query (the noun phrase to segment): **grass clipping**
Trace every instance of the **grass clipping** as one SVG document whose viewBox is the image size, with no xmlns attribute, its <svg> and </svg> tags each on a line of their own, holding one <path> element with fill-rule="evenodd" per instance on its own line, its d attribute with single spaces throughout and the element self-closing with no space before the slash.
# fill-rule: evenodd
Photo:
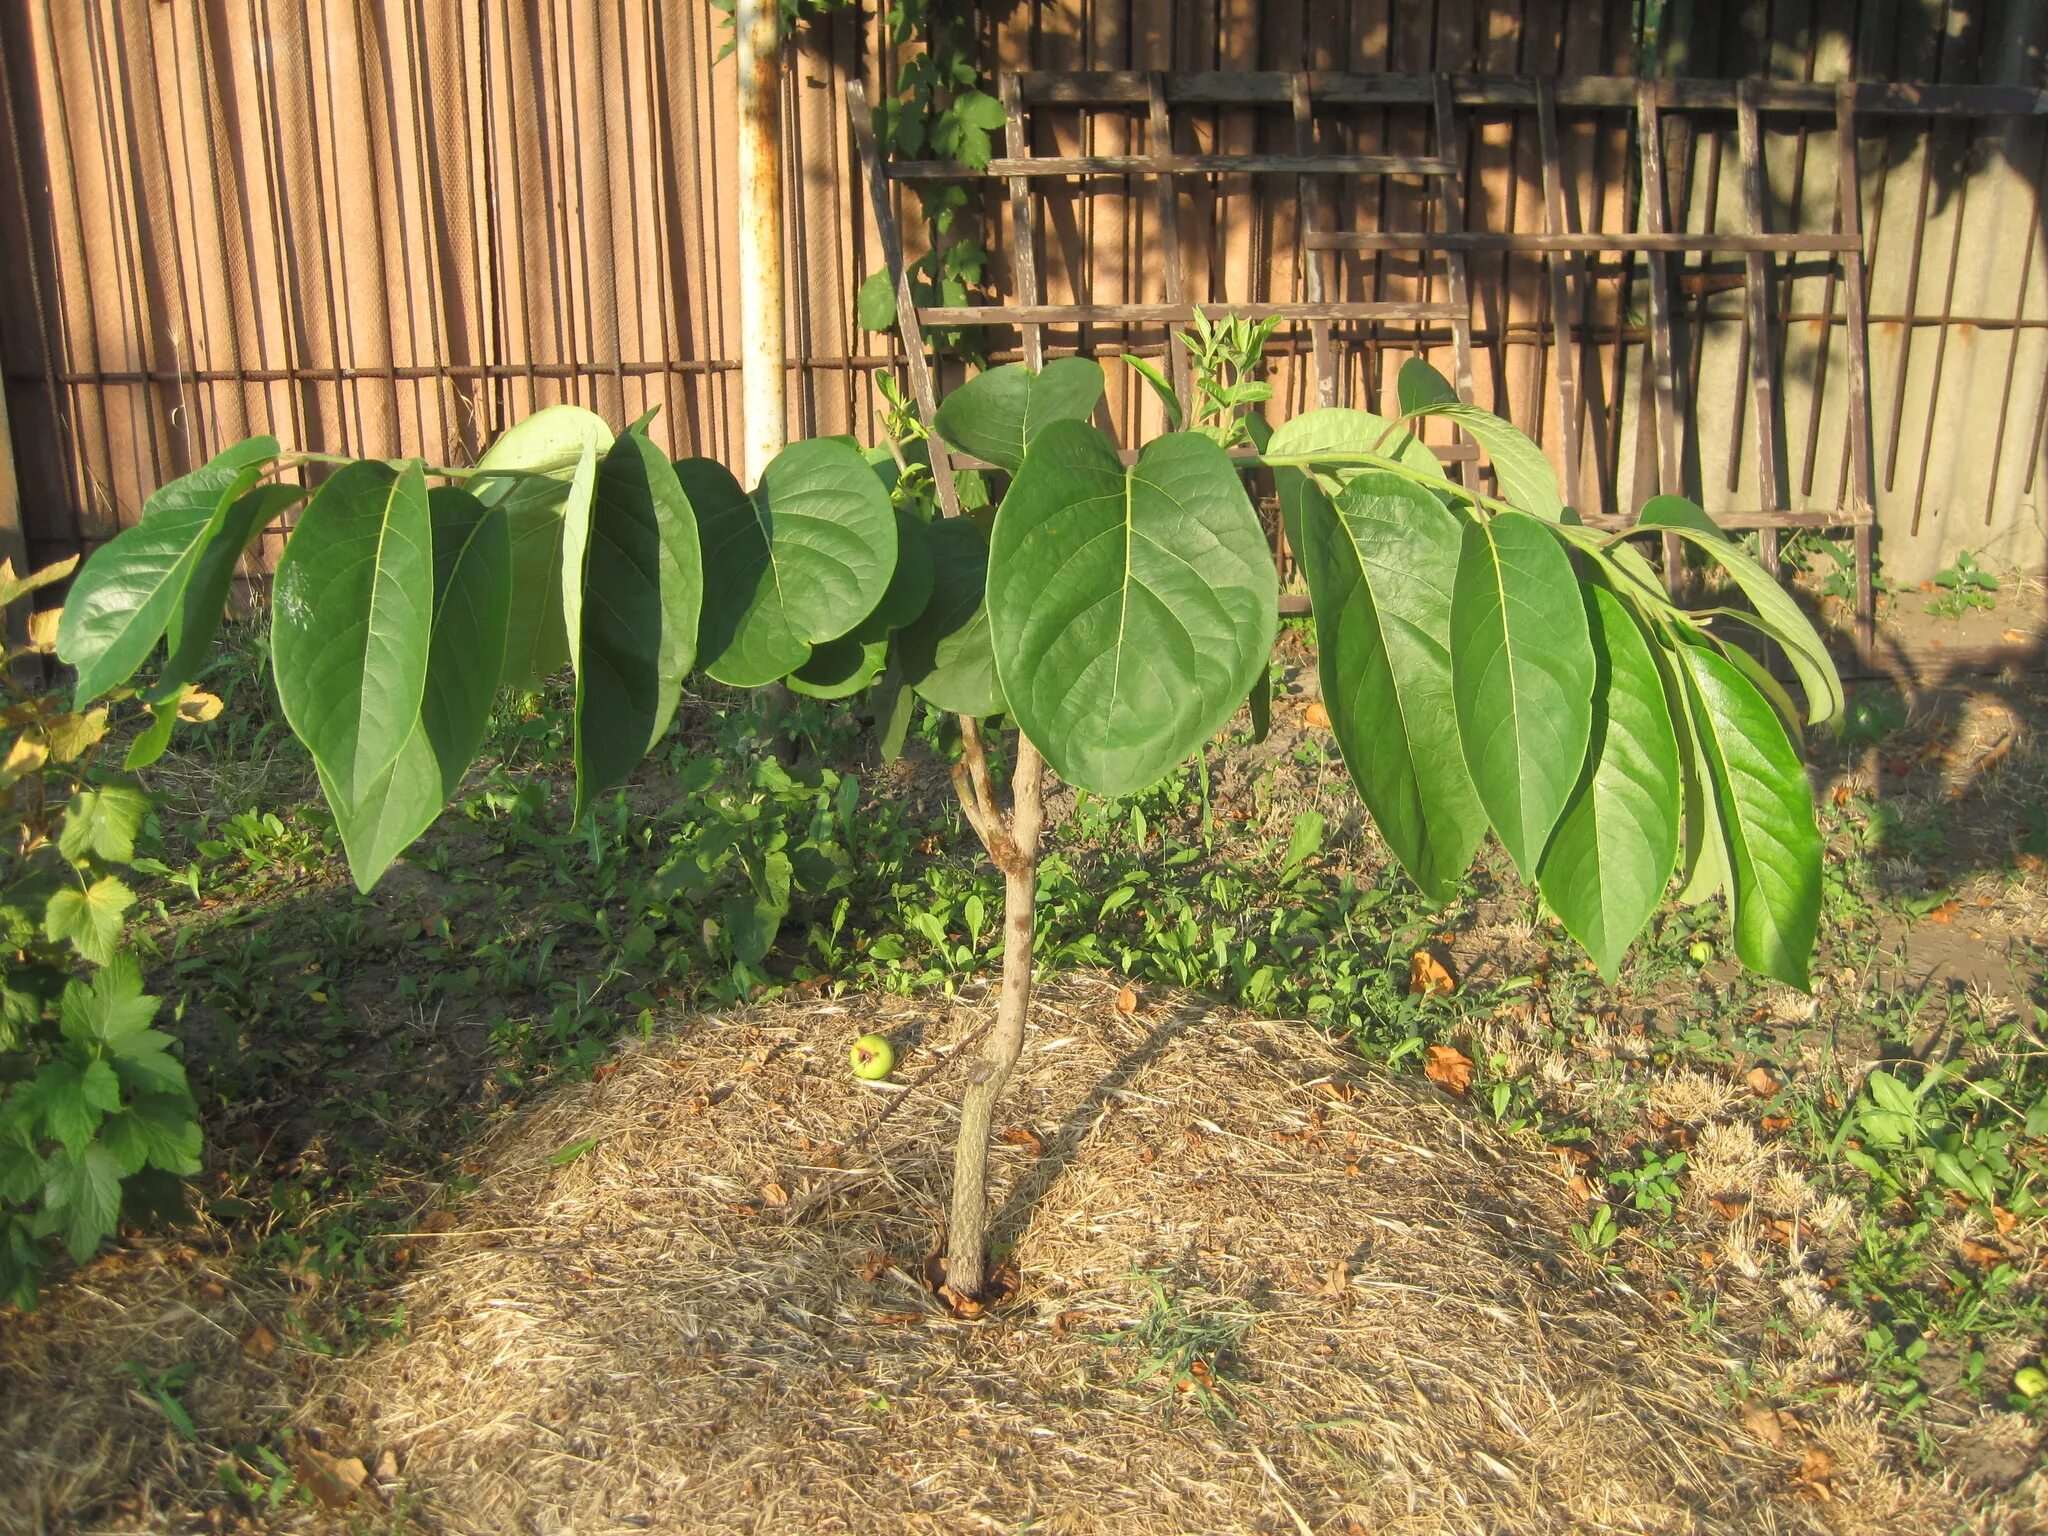
<svg viewBox="0 0 2048 1536">
<path fill-rule="evenodd" d="M 1868 1424 L 1842 1415 L 1795 1427 L 1729 1406 L 1726 1364 L 1684 1348 L 1680 1326 L 1579 1258 L 1562 1178 L 1539 1148 L 1508 1149 L 1435 1090 L 1386 1080 L 1300 1024 L 1242 1019 L 1189 999 L 1149 999 L 1125 1013 L 1115 983 L 1077 977 L 1043 989 L 994 1160 L 997 1242 L 1015 1245 L 1022 1287 L 1013 1303 L 977 1323 L 954 1319 L 920 1283 L 949 1164 L 954 1073 L 920 1090 L 863 1087 L 846 1070 L 849 1041 L 872 1028 L 913 1043 L 898 1079 L 910 1083 L 984 1022 L 970 1005 L 944 1016 L 874 1003 L 793 1003 L 694 1020 L 506 1126 L 469 1163 L 491 1170 L 402 1288 L 408 1335 L 328 1368 L 300 1415 L 328 1444 L 395 1461 L 400 1507 L 445 1530 L 1264 1532 L 1762 1531 L 1947 1528 L 1965 1509 L 1935 1484 L 1892 1477 Z"/>
</svg>

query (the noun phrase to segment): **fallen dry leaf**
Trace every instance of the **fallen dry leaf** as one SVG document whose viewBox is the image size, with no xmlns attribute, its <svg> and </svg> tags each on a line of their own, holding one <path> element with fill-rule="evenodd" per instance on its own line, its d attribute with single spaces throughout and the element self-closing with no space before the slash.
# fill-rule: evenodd
<svg viewBox="0 0 2048 1536">
<path fill-rule="evenodd" d="M 267 1361 L 275 1354 L 280 1344 L 275 1334 L 259 1322 L 241 1339 L 240 1350 L 244 1356 L 258 1362 Z"/>
<path fill-rule="evenodd" d="M 1348 1260 L 1340 1260 L 1331 1268 L 1325 1280 L 1311 1293 L 1319 1297 L 1335 1301 L 1348 1301 L 1350 1288 L 1350 1268 Z"/>
<path fill-rule="evenodd" d="M 1581 1204 L 1592 1204 L 1596 1192 L 1592 1183 L 1583 1173 L 1572 1177 L 1567 1186 L 1568 1193 Z"/>
<path fill-rule="evenodd" d="M 1469 1091 L 1475 1067 L 1470 1057 L 1453 1047 L 1441 1045 L 1429 1045 L 1426 1050 L 1425 1071 L 1427 1077 L 1452 1093 L 1462 1095 Z"/>
<path fill-rule="evenodd" d="M 1013 1126 L 1003 1130 L 999 1138 L 1006 1144 L 1026 1149 L 1033 1157 L 1042 1156 L 1045 1150 L 1043 1141 L 1036 1133 L 1025 1127 Z"/>
<path fill-rule="evenodd" d="M 787 1205 L 790 1199 L 787 1189 L 778 1182 L 770 1181 L 762 1185 L 760 1193 L 764 1204 L 769 1207 L 779 1208 Z"/>
<path fill-rule="evenodd" d="M 1937 924 L 1947 925 L 1952 923 L 1958 910 L 1957 903 L 1953 901 L 1943 903 L 1926 913 L 1927 921 Z"/>
<path fill-rule="evenodd" d="M 453 1212 L 445 1209 L 437 1209 L 428 1212 L 421 1218 L 415 1230 L 419 1234 L 445 1233 L 454 1230 L 460 1222 Z"/>
<path fill-rule="evenodd" d="M 2010 1255 L 2000 1247 L 1964 1237 L 1958 1244 L 1958 1251 L 1965 1261 L 1979 1268 L 1988 1270 L 2010 1261 Z"/>
<path fill-rule="evenodd" d="M 1749 1205 L 1750 1197 L 1746 1194 L 1737 1192 L 1722 1196 L 1713 1196 L 1709 1198 L 1709 1203 L 1713 1210 L 1724 1220 L 1733 1221 L 1739 1218 Z"/>
<path fill-rule="evenodd" d="M 1744 1077 L 1745 1084 L 1757 1098 L 1768 1098 L 1776 1094 L 1782 1086 L 1765 1067 L 1758 1066 L 1750 1070 Z"/>
<path fill-rule="evenodd" d="M 1133 985 L 1125 984 L 1120 990 L 1115 1001 L 1115 1007 L 1118 1012 L 1127 1016 L 1134 1014 L 1138 1006 L 1139 998 L 1137 991 Z"/>
<path fill-rule="evenodd" d="M 292 1461 L 300 1480 L 320 1503 L 331 1508 L 344 1508 L 353 1503 L 369 1477 L 369 1470 L 358 1457 L 335 1457 L 302 1442 L 294 1448 Z"/>
<path fill-rule="evenodd" d="M 2001 1235 L 2010 1234 L 2018 1221 L 2015 1213 L 2001 1206 L 1993 1206 L 1994 1221 Z"/>
<path fill-rule="evenodd" d="M 1309 727 L 1319 729 L 1330 729 L 1331 719 L 1325 705 L 1319 700 L 1314 700 L 1307 705 L 1304 712 L 1304 720 Z"/>
<path fill-rule="evenodd" d="M 1759 1125 L 1761 1130 L 1768 1135 L 1779 1135 L 1790 1129 L 1793 1123 L 1792 1115 L 1767 1115 L 1760 1118 Z"/>
<path fill-rule="evenodd" d="M 2026 638 L 2023 633 L 2015 629 L 2007 629 L 2002 632 L 2001 638 L 2005 643 L 2012 644 L 2023 643 Z"/>
<path fill-rule="evenodd" d="M 1804 1451 L 1800 1467 L 1793 1477 L 1794 1483 L 1817 1499 L 1830 1500 L 1833 1496 L 1829 1481 L 1834 1468 L 1834 1460 L 1831 1454 L 1819 1446 L 1808 1446 Z"/>
<path fill-rule="evenodd" d="M 891 1262 L 888 1254 L 879 1249 L 872 1249 L 865 1254 L 856 1269 L 856 1273 L 864 1283 L 872 1284 L 879 1280 L 889 1269 Z"/>
<path fill-rule="evenodd" d="M 1743 1427 L 1758 1439 L 1778 1449 L 1785 1449 L 1787 1444 L 1787 1421 L 1777 1410 L 1758 1406 L 1745 1412 L 1742 1419 Z"/>
<path fill-rule="evenodd" d="M 1412 953 L 1408 991 L 1412 994 L 1425 996 L 1448 995 L 1455 990 L 1456 982 L 1450 971 L 1436 955 L 1425 949 L 1418 949 Z"/>
</svg>

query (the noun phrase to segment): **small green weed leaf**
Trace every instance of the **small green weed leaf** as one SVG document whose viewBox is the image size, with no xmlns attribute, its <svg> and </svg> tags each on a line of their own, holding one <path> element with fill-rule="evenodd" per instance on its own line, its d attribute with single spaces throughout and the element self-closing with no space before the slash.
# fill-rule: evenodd
<svg viewBox="0 0 2048 1536">
<path fill-rule="evenodd" d="M 1688 686 L 1692 726 L 1711 774 L 1727 861 L 1732 926 L 1737 955 L 1747 967 L 1804 990 L 1820 912 L 1822 845 L 1806 775 L 1780 721 L 1762 695 L 1721 655 L 1700 645 L 1683 645 L 1677 653 Z"/>
<path fill-rule="evenodd" d="M 1105 379 L 1101 366 L 1091 359 L 1075 357 L 1055 360 L 1035 374 L 1023 364 L 1010 364 L 984 371 L 946 396 L 939 406 L 933 424 L 937 435 L 952 447 L 1016 473 L 1037 435 L 1056 421 L 1087 421 L 1104 395 Z"/>
<path fill-rule="evenodd" d="M 1534 876 L 1540 854 L 1579 779 L 1591 733 L 1596 666 L 1583 599 L 1568 556 L 1550 531 L 1532 516 L 1512 511 L 1466 525 L 1456 574 L 1451 615 L 1452 689 L 1464 758 L 1480 800 L 1498 836 L 1526 880 Z"/>
<path fill-rule="evenodd" d="M 1066 419 L 1040 430 L 998 513 L 991 549 L 987 603 L 999 679 L 1014 719 L 1065 781 L 1112 798 L 1152 784 L 1228 723 L 1270 659 L 1277 618 L 1277 574 L 1262 531 L 1231 460 L 1212 439 L 1188 432 L 1156 438 L 1127 471 L 1107 437 L 1084 422 Z"/>
<path fill-rule="evenodd" d="M 1597 667 L 1590 742 L 1585 767 L 1545 850 L 1538 872 L 1542 895 L 1611 983 L 1624 954 L 1656 908 L 1668 884 L 1677 852 L 1680 796 L 1678 747 L 1663 686 L 1649 645 L 1622 603 L 1604 588 L 1585 588 Z"/>
<path fill-rule="evenodd" d="M 424 476 L 416 460 L 399 469 L 376 460 L 346 465 L 320 487 L 303 514 L 275 571 L 271 656 L 281 704 L 289 723 L 343 801 L 353 803 L 394 762 L 418 718 L 427 669 L 434 601 L 432 522 Z"/>
</svg>

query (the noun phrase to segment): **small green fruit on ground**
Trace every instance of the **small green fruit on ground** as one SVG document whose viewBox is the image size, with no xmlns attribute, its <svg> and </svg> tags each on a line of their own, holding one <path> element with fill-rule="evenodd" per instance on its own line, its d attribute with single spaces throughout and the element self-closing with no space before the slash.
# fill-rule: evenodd
<svg viewBox="0 0 2048 1536">
<path fill-rule="evenodd" d="M 1707 940 L 1695 940 L 1689 947 L 1688 953 L 1694 964 L 1703 966 L 1711 962 L 1714 956 L 1713 946 Z"/>
<path fill-rule="evenodd" d="M 878 1081 L 888 1078 L 895 1064 L 895 1050 L 887 1038 L 874 1034 L 867 1034 L 859 1038 L 853 1045 L 849 1054 L 850 1067 L 856 1077 L 866 1081 Z"/>
<path fill-rule="evenodd" d="M 2030 1399 L 2048 1394 L 2048 1372 L 2037 1366 L 2028 1366 L 2016 1371 L 2014 1378 L 2014 1387 Z"/>
</svg>

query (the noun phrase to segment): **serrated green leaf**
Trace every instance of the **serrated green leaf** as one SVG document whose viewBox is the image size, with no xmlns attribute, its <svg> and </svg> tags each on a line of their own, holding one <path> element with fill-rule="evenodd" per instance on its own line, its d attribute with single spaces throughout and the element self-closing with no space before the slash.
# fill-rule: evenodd
<svg viewBox="0 0 2048 1536">
<path fill-rule="evenodd" d="M 140 1095 L 125 1111 L 110 1115 L 99 1131 L 99 1141 L 120 1164 L 124 1174 L 132 1174 L 147 1166 L 185 1177 L 199 1172 L 203 1141 L 190 1098 L 171 1093 Z"/>
<path fill-rule="evenodd" d="M 998 99 L 978 90 L 966 90 L 955 98 L 954 109 L 965 121 L 990 132 L 1003 128 L 1006 121 L 1005 109 Z"/>
<path fill-rule="evenodd" d="M 320 780 L 342 836 L 357 887 L 367 893 L 401 852 L 424 833 L 457 790 L 487 731 L 508 637 L 512 563 L 509 522 L 503 509 L 487 508 L 466 490 L 437 486 L 428 497 L 433 526 L 435 598 L 426 678 L 413 728 L 393 763 L 351 800 L 323 773 Z"/>
<path fill-rule="evenodd" d="M 1296 547 L 1308 579 L 1316 618 L 1322 696 L 1344 761 L 1380 833 L 1426 896 L 1437 903 L 1449 899 L 1485 832 L 1486 818 L 1463 758 L 1453 702 L 1450 652 L 1452 595 L 1462 549 L 1459 521 L 1430 493 L 1391 473 L 1367 470 L 1350 478 L 1333 504 L 1314 480 L 1302 477 L 1298 488 L 1301 541 Z"/>
<path fill-rule="evenodd" d="M 117 878 L 110 875 L 99 878 L 84 889 L 70 888 L 57 890 L 50 898 L 44 914 L 44 933 L 53 942 L 70 942 L 80 955 L 98 965 L 108 965 L 116 954 L 124 913 L 136 900 L 131 890 Z"/>
<path fill-rule="evenodd" d="M 417 460 L 397 469 L 376 460 L 346 465 L 321 486 L 302 515 L 276 570 L 273 587 L 272 662 L 281 704 L 289 724 L 343 801 L 353 803 L 395 762 L 420 713 L 432 631 L 434 582 L 432 520 L 424 477 Z"/>
<path fill-rule="evenodd" d="M 259 436 L 233 446 L 198 469 L 163 486 L 146 500 L 142 519 L 101 548 L 84 565 L 67 595 L 58 635 L 59 656 L 77 668 L 76 696 L 82 705 L 131 677 L 163 636 L 200 559 L 228 506 L 253 484 L 262 467 L 280 451 L 274 438 Z"/>
<path fill-rule="evenodd" d="M 1545 899 L 1611 983 L 1628 948 L 1656 908 L 1669 881 L 1678 849 L 1679 755 L 1667 701 L 1650 646 L 1619 599 L 1601 587 L 1585 588 L 1597 671 L 1593 699 L 1592 730 L 1585 766 L 1539 864 L 1539 886 Z"/>
<path fill-rule="evenodd" d="M 87 980 L 71 979 L 65 983 L 60 1003 L 60 1028 L 66 1039 L 119 1054 L 148 1032 L 162 1000 L 144 993 L 138 961 L 125 951 L 116 954 Z"/>
<path fill-rule="evenodd" d="M 59 1150 L 45 1163 L 44 1210 L 37 1224 L 39 1231 L 60 1234 L 74 1262 L 82 1264 L 92 1256 L 103 1239 L 115 1230 L 120 1213 L 122 1172 L 120 1162 L 104 1148 L 90 1143 L 75 1151 Z"/>
<path fill-rule="evenodd" d="M 585 518 L 571 514 L 564 538 L 564 611 L 575 672 L 574 751 L 576 770 L 575 820 L 580 821 L 595 795 L 622 782 L 671 723 L 684 678 L 695 660 L 704 586 L 697 523 L 673 465 L 642 435 L 627 432 L 606 453 Z"/>
<path fill-rule="evenodd" d="M 1277 575 L 1263 531 L 1230 459 L 1213 440 L 1191 432 L 1155 438 L 1127 471 L 1107 437 L 1084 422 L 1063 419 L 1040 429 L 998 512 L 989 563 L 987 605 L 999 681 L 1014 720 L 1066 782 L 1112 798 L 1144 788 L 1184 760 L 1232 717 L 1270 657 L 1277 620 Z"/>
<path fill-rule="evenodd" d="M 1712 777 L 1728 869 L 1731 922 L 1737 955 L 1747 967 L 1804 990 L 1820 912 L 1822 845 L 1805 772 L 1772 707 L 1724 657 L 1702 646 L 1684 645 L 1676 653 L 1688 686 L 1692 725 Z"/>
<path fill-rule="evenodd" d="M 783 678 L 804 664 L 812 646 L 846 635 L 875 609 L 887 590 L 898 557 L 895 510 L 859 451 L 838 440 L 819 439 L 793 444 L 775 457 L 750 497 L 724 467 L 704 458 L 681 461 L 675 468 L 697 520 L 704 572 L 704 598 L 698 645 L 698 663 L 713 677 L 734 686 L 757 686 Z"/>
<path fill-rule="evenodd" d="M 132 788 L 119 785 L 78 791 L 68 803 L 58 840 L 59 852 L 75 864 L 90 856 L 109 862 L 126 863 L 134 858 L 134 842 L 151 805 L 147 796 Z"/>
<path fill-rule="evenodd" d="M 1580 775 L 1590 737 L 1596 668 L 1583 599 L 1568 556 L 1550 531 L 1534 517 L 1512 511 L 1466 525 L 1454 588 L 1451 618 L 1452 689 L 1464 759 L 1493 828 L 1526 880 L 1533 878 L 1540 855 Z"/>
<path fill-rule="evenodd" d="M 487 507 L 502 507 L 508 520 L 512 573 L 503 680 L 509 686 L 536 690 L 569 660 L 568 640 L 562 613 L 562 556 L 564 529 L 572 508 L 584 508 L 594 491 L 598 461 L 615 439 L 604 419 L 577 405 L 547 407 L 514 425 L 484 453 L 466 487 Z"/>
<path fill-rule="evenodd" d="M 1087 421 L 1104 394 L 1104 371 L 1091 359 L 1075 357 L 1055 360 L 1035 374 L 1023 364 L 1010 364 L 984 371 L 946 396 L 939 405 L 932 428 L 949 445 L 1014 473 L 1020 468 L 1028 448 L 1042 430 L 1059 421 Z"/>
<path fill-rule="evenodd" d="M 932 558 L 932 593 L 922 614 L 896 634 L 893 648 L 900 676 L 917 694 L 942 710 L 981 718 L 1002 712 L 1004 707 L 990 639 L 985 601 L 989 548 L 987 537 L 971 521 L 945 518 L 926 528 L 926 543 Z"/>
<path fill-rule="evenodd" d="M 89 1144 L 106 1114 L 121 1107 L 121 1084 L 113 1068 L 101 1059 L 83 1061 L 61 1060 L 44 1063 L 24 1091 L 26 1103 L 32 1108 L 42 1137 L 56 1141 L 74 1152 Z"/>
</svg>

